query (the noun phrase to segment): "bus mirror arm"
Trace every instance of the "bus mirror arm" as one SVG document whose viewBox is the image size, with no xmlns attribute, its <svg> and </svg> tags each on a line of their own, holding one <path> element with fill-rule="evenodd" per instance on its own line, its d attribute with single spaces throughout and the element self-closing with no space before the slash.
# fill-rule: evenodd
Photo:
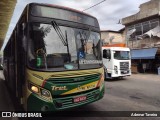
<svg viewBox="0 0 160 120">
<path fill-rule="evenodd" d="M 67 43 L 65 38 L 59 26 L 56 22 L 57 21 L 52 21 L 51 23 L 57 34 L 61 40 L 64 46 L 67 46 Z"/>
</svg>

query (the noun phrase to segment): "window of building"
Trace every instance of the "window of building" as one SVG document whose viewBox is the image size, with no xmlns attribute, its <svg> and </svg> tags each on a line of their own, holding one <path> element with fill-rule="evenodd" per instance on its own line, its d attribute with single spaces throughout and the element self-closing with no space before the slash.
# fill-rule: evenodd
<svg viewBox="0 0 160 120">
<path fill-rule="evenodd" d="M 142 35 L 142 28 L 141 24 L 137 24 L 136 26 L 135 24 L 135 30 L 136 28 L 135 34 L 138 35 Z"/>
<path fill-rule="evenodd" d="M 151 23 L 151 29 L 152 29 L 158 26 L 158 22 L 153 22 L 155 23 Z"/>
<path fill-rule="evenodd" d="M 151 20 L 139 23 L 134 25 L 128 26 L 127 31 L 129 31 L 135 29 L 137 30 L 131 35 L 129 40 L 141 40 L 136 38 L 139 38 L 140 35 L 142 37 L 143 34 L 156 27 L 159 25 L 159 19 L 154 19 L 152 20 Z"/>
<path fill-rule="evenodd" d="M 128 29 L 129 32 L 131 30 L 134 29 L 134 26 L 129 26 Z"/>
<path fill-rule="evenodd" d="M 150 26 L 148 21 L 148 24 L 143 24 L 143 34 L 149 31 L 150 30 Z"/>
</svg>

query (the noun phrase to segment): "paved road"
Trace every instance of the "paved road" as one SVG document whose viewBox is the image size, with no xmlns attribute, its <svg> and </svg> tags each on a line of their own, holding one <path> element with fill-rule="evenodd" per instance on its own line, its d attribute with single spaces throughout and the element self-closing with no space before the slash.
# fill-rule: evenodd
<svg viewBox="0 0 160 120">
<path fill-rule="evenodd" d="M 152 74 L 133 74 L 132 76 L 119 80 L 107 80 L 105 83 L 106 87 L 106 91 L 105 95 L 103 99 L 95 103 L 82 107 L 82 110 L 86 110 L 87 109 L 91 110 L 104 111 L 160 111 L 160 76 Z M 96 120 L 105 119 L 107 118 L 96 118 Z M 140 119 L 146 119 L 150 120 L 151 118 L 139 118 Z M 121 120 L 126 119 L 132 119 L 130 118 L 121 118 L 121 119 Z M 138 118 L 133 118 L 132 117 L 133 120 Z M 115 119 L 120 119 L 120 118 L 114 118 Z M 157 118 L 152 118 L 153 119 L 159 119 Z M 110 119 L 114 119 L 112 118 L 110 118 Z"/>
<path fill-rule="evenodd" d="M 130 111 L 153 111 L 160 111 L 160 76 L 154 75 L 136 74 L 134 74 L 131 76 L 121 80 L 109 81 L 106 82 L 106 95 L 104 99 L 100 102 L 106 102 L 106 106 L 110 106 L 105 110 L 113 111 L 118 110 L 116 111 L 121 111 L 125 110 Z"/>
<path fill-rule="evenodd" d="M 73 109 L 76 111 L 85 111 L 83 110 L 92 111 L 94 110 L 99 111 L 160 111 L 160 76 L 156 75 L 146 74 L 133 74 L 132 76 L 119 80 L 109 80 L 105 81 L 106 89 L 105 95 L 103 99 L 97 102 L 90 104 L 86 106 L 83 106 L 78 109 Z M 13 109 L 11 101 L 10 102 L 9 97 L 4 84 L 4 81 L 0 80 L 0 110 L 5 110 L 9 111 Z M 117 120 L 121 119 L 122 120 L 126 119 L 130 119 L 132 118 L 117 118 L 97 117 L 85 117 L 81 118 L 57 118 L 59 119 L 72 120 L 76 119 L 81 120 L 81 119 L 86 120 L 95 120 L 108 119 L 112 120 L 113 119 Z M 137 119 L 137 118 L 133 118 L 131 119 L 133 120 Z M 148 120 L 152 119 L 151 118 L 147 118 Z M 153 119 L 159 119 L 157 118 L 152 118 Z M 143 118 L 138 118 L 140 119 L 145 119 Z"/>
</svg>

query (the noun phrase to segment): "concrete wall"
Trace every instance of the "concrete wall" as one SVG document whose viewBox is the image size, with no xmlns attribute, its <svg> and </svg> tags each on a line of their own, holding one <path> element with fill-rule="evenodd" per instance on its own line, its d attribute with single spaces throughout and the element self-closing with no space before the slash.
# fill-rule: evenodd
<svg viewBox="0 0 160 120">
<path fill-rule="evenodd" d="M 136 40 L 128 41 L 128 47 L 132 49 L 138 48 L 142 48 L 155 47 L 160 47 L 160 38 L 156 37 L 152 37 L 154 38 L 147 38 L 140 40 Z"/>
<path fill-rule="evenodd" d="M 151 16 L 158 15 L 159 15 L 160 11 L 160 0 L 152 0 L 143 4 L 141 4 L 139 8 L 140 8 L 140 11 L 139 12 L 135 14 L 122 19 L 122 24 L 125 25 L 129 24 L 133 22 L 138 21 Z"/>
<path fill-rule="evenodd" d="M 105 32 L 101 32 L 101 39 L 105 41 L 104 42 L 109 44 L 116 43 L 125 43 L 125 39 L 123 38 L 124 36 L 124 34 L 116 32 L 107 31 Z M 110 38 L 114 36 L 114 39 L 113 40 L 109 40 L 112 39 Z"/>
<path fill-rule="evenodd" d="M 121 32 L 122 38 L 122 42 L 125 43 L 126 43 L 126 29 L 125 29 Z"/>
</svg>

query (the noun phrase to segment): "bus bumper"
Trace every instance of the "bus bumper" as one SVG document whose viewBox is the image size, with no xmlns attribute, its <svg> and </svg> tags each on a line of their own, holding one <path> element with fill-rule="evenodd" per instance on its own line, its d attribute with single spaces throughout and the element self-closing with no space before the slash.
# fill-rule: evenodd
<svg viewBox="0 0 160 120">
<path fill-rule="evenodd" d="M 104 93 L 104 84 L 102 84 L 102 87 L 100 91 L 100 88 L 96 89 L 86 93 L 74 96 L 65 97 L 57 98 L 53 98 L 53 101 L 52 102 L 46 101 L 36 95 L 37 94 L 31 93 L 30 96 L 28 97 L 27 104 L 27 111 L 39 111 L 37 112 L 45 111 L 43 112 L 52 111 L 59 111 L 71 108 L 76 107 L 87 104 L 94 102 L 101 99 L 102 97 L 103 99 Z M 86 100 L 85 101 L 77 102 L 79 103 L 74 103 L 73 100 L 75 97 L 79 97 L 80 96 L 86 96 Z"/>
</svg>

